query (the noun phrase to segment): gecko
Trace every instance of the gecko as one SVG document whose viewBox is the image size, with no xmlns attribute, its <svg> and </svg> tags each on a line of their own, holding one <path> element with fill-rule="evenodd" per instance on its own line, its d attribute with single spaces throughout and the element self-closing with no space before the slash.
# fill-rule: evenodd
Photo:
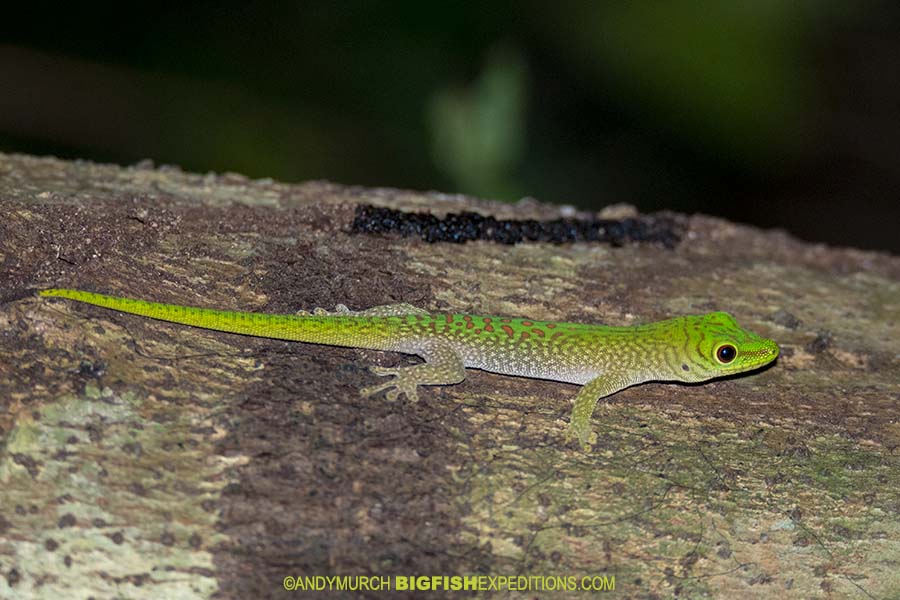
<svg viewBox="0 0 900 600">
<path fill-rule="evenodd" d="M 148 301 L 55 287 L 38 291 L 40 297 L 64 298 L 163 321 L 245 335 L 318 344 L 387 351 L 418 355 L 425 363 L 396 368 L 372 367 L 371 372 L 392 379 L 360 390 L 364 398 L 383 392 L 391 402 L 403 395 L 411 402 L 417 402 L 419 385 L 449 385 L 463 382 L 467 367 L 500 374 L 557 381 L 583 386 L 576 396 L 565 440 L 575 437 L 585 451 L 594 440 L 590 420 L 598 400 L 630 386 L 651 381 L 698 382 L 758 369 L 777 359 L 780 346 L 739 326 L 730 314 L 723 312 L 678 317 L 640 325 L 610 326 L 427 311 L 408 304 L 393 304 L 353 312 L 340 303 L 332 313 L 321 309 L 293 314 L 271 314 L 220 310 Z"/>
</svg>

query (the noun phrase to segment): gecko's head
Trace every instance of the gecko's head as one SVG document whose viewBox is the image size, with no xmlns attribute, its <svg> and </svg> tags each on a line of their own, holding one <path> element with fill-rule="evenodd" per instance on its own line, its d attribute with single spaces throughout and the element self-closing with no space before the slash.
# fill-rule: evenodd
<svg viewBox="0 0 900 600">
<path fill-rule="evenodd" d="M 723 312 L 715 312 L 700 316 L 687 317 L 686 334 L 686 355 L 682 357 L 682 364 L 677 366 L 678 379 L 687 382 L 696 382 L 757 369 L 775 360 L 779 353 L 779 346 L 772 340 L 763 338 L 740 327 L 730 314 Z"/>
</svg>

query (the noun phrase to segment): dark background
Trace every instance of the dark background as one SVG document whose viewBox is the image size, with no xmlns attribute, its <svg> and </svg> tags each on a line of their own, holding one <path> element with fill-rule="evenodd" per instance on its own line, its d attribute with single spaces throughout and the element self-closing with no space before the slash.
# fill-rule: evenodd
<svg viewBox="0 0 900 600">
<path fill-rule="evenodd" d="M 900 20 L 896 2 L 786 2 L 782 0 L 666 2 L 323 2 L 37 3 L 24 10 L 4 7 L 0 20 L 0 150 L 131 164 L 144 158 L 194 171 L 230 171 L 282 180 L 326 179 L 347 184 L 440 190 L 511 200 L 524 196 L 591 209 L 626 201 L 647 212 L 664 208 L 714 214 L 767 227 L 782 227 L 807 240 L 900 252 Z"/>
</svg>

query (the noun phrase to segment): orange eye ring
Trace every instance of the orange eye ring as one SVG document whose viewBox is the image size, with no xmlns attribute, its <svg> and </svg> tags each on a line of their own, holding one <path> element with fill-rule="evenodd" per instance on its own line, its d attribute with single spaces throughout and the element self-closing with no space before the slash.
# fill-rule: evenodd
<svg viewBox="0 0 900 600">
<path fill-rule="evenodd" d="M 732 344 L 724 344 L 716 349 L 715 355 L 718 361 L 723 364 L 728 364 L 734 361 L 737 356 L 737 350 Z"/>
</svg>

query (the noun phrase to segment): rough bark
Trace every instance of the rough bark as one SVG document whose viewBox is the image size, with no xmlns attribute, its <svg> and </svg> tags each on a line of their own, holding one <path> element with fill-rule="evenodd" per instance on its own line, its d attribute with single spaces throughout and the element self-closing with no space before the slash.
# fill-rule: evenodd
<svg viewBox="0 0 900 600">
<path fill-rule="evenodd" d="M 0 597 L 279 597 L 285 575 L 608 575 L 624 597 L 727 595 L 746 597 L 886 597 L 900 589 L 900 358 L 900 258 L 804 243 L 780 231 L 763 231 L 704 216 L 690 216 L 688 236 L 674 251 L 651 245 L 433 244 L 410 238 L 348 234 L 355 206 L 361 203 L 440 213 L 472 210 L 507 218 L 556 218 L 559 208 L 534 202 L 506 205 L 453 196 L 310 183 L 290 185 L 229 174 L 200 176 L 145 165 L 129 168 L 0 154 L 0 297 L 30 287 L 61 286 L 215 308 L 277 312 L 345 304 L 354 309 L 402 301 L 428 308 L 572 321 L 625 324 L 717 309 L 730 311 L 743 326 L 780 342 L 783 354 L 772 369 L 703 385 L 648 384 L 622 391 L 600 407 L 593 420 L 600 441 L 589 455 L 562 441 L 575 386 L 474 372 L 460 385 L 422 390 L 419 404 L 360 398 L 357 390 L 375 381 L 367 366 L 416 362 L 401 355 L 249 338 L 152 321 L 71 302 L 26 298 L 0 304 Z"/>
</svg>

